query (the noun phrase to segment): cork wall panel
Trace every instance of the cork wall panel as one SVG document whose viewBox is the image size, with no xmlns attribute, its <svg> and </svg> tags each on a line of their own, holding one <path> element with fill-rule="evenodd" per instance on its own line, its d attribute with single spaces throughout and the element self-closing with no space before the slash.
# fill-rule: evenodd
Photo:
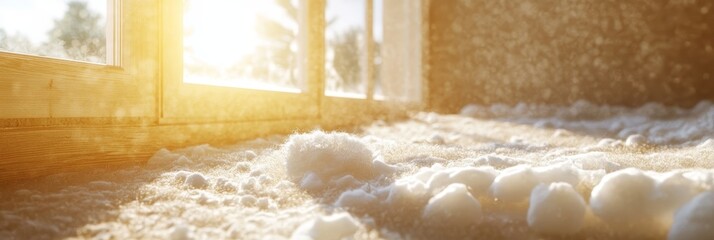
<svg viewBox="0 0 714 240">
<path fill-rule="evenodd" d="M 628 1 L 606 0 L 579 0 L 567 1 L 545 0 L 502 1 L 480 0 L 446 0 L 431 4 L 429 36 L 429 103 L 432 108 L 444 112 L 455 112 L 468 102 L 481 104 L 526 102 L 539 103 L 568 104 L 580 99 L 601 103 L 632 106 L 651 101 L 687 106 L 704 99 L 714 99 L 714 0 L 636 0 Z"/>
</svg>

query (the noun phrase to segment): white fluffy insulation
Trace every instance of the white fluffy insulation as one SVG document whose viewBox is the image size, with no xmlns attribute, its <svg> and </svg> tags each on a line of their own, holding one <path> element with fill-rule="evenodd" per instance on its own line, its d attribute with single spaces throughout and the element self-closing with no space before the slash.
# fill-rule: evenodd
<svg viewBox="0 0 714 240">
<path fill-rule="evenodd" d="M 561 182 L 554 182 L 547 184 L 540 184 L 532 190 L 527 218 L 528 224 L 534 231 L 547 234 L 560 235 L 566 235 L 576 233 L 582 228 L 585 217 L 586 209 L 586 204 L 582 197 L 569 183 Z"/>
<path fill-rule="evenodd" d="M 222 147 L 205 145 L 173 150 L 161 149 L 143 166 L 69 174 L 59 174 L 36 180 L 4 185 L 0 189 L 0 239 L 94 238 L 103 239 L 489 239 L 643 239 L 713 239 L 714 233 L 714 105 L 706 101 L 688 109 L 651 104 L 636 108 L 600 106 L 581 101 L 570 106 L 530 105 L 466 106 L 460 115 L 418 113 L 403 121 L 389 123 L 378 121 L 356 133 L 314 132 L 264 138 Z"/>
</svg>

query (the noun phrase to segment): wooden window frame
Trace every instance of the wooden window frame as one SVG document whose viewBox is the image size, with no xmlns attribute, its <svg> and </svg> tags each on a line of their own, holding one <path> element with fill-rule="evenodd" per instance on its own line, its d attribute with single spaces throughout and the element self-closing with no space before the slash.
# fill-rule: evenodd
<svg viewBox="0 0 714 240">
<path fill-rule="evenodd" d="M 361 98 L 356 97 L 351 94 L 328 93 L 324 92 L 320 107 L 323 118 L 329 119 L 346 118 L 337 125 L 349 125 L 367 122 L 363 117 L 377 117 L 381 116 L 387 118 L 403 115 L 405 112 L 422 110 L 425 105 L 424 100 L 426 96 L 426 69 L 424 68 L 427 58 L 425 49 L 426 45 L 425 39 L 427 31 L 425 24 L 428 14 L 428 8 L 429 0 L 419 0 L 421 13 L 417 13 L 421 20 L 414 30 L 418 32 L 421 37 L 420 46 L 417 50 L 421 53 L 418 60 L 420 65 L 415 74 L 419 75 L 419 79 L 418 83 L 421 89 L 420 96 L 415 99 L 385 98 L 375 98 L 375 91 L 376 86 L 375 79 L 375 71 L 373 63 L 374 57 L 373 26 L 374 0 L 366 0 L 366 17 L 365 41 L 367 51 L 366 58 L 361 61 L 365 62 L 367 87 L 365 97 Z M 322 15 L 321 14 L 324 27 L 324 12 L 326 0 L 320 0 Z M 322 34 L 322 48 L 325 49 L 326 40 Z M 325 74 L 321 72 L 322 81 L 324 84 L 325 78 Z M 324 50 L 319 53 L 322 53 L 324 62 Z M 382 81 L 387 81 L 387 79 L 382 79 Z"/>
<path fill-rule="evenodd" d="M 154 114 L 155 107 L 153 94 L 157 72 L 147 66 L 158 66 L 158 51 L 151 49 L 148 43 L 154 43 L 152 32 L 158 31 L 154 25 L 147 25 L 142 21 L 152 20 L 157 14 L 150 6 L 155 2 L 143 3 L 133 1 L 107 0 L 107 64 L 100 64 L 0 51 L 0 126 L 12 126 L 17 125 L 28 126 L 64 124 L 68 122 L 104 122 L 131 121 Z"/>
<path fill-rule="evenodd" d="M 327 0 L 299 0 L 300 17 L 299 28 L 301 68 L 301 76 L 307 86 L 303 92 L 295 93 L 183 83 L 182 5 L 180 1 L 169 1 L 164 3 L 163 63 L 162 106 L 160 123 L 257 121 L 295 119 L 321 119 L 326 125 L 334 122 L 328 119 L 342 118 L 337 125 L 346 125 L 364 121 L 366 116 L 387 115 L 410 110 L 417 110 L 423 107 L 422 98 L 405 101 L 398 99 L 374 99 L 374 70 L 370 60 L 374 56 L 372 39 L 373 1 L 367 0 L 365 39 L 367 54 L 365 61 L 367 86 L 366 97 L 357 97 L 339 94 L 330 94 L 325 91 L 325 51 L 326 47 L 325 30 L 325 6 Z"/>
<path fill-rule="evenodd" d="M 180 1 L 157 0 L 151 1 L 133 1 L 109 0 L 107 17 L 115 20 L 107 26 L 107 41 L 111 43 L 111 49 L 107 55 L 110 64 L 106 65 L 4 52 L 0 52 L 0 110 L 0 127 L 27 126 L 70 125 L 93 123 L 109 124 L 122 123 L 197 123 L 254 121 L 296 119 L 330 119 L 377 115 L 421 109 L 426 98 L 426 84 L 422 83 L 422 97 L 416 101 L 374 99 L 374 82 L 372 64 L 367 64 L 367 98 L 356 98 L 325 95 L 324 55 L 325 49 L 324 26 L 325 0 L 301 0 L 300 5 L 302 25 L 300 45 L 303 50 L 302 76 L 308 86 L 301 94 L 186 84 L 181 81 L 182 59 L 181 27 L 182 21 Z M 368 59 L 373 59 L 372 30 L 372 0 L 367 0 L 367 39 Z M 422 0 L 422 19 L 426 18 L 428 0 Z M 426 69 L 421 69 L 424 82 Z M 426 63 L 426 55 L 422 55 L 422 63 Z M 422 54 L 426 44 L 425 40 L 422 44 Z M 421 29 L 425 32 L 426 27 L 422 24 Z M 347 125 L 355 121 L 347 120 Z"/>
<path fill-rule="evenodd" d="M 308 49 L 303 73 L 307 80 L 306 103 L 308 110 L 291 115 L 279 110 L 273 115 L 267 114 L 257 118 L 243 117 L 240 113 L 197 115 L 177 110 L 173 115 L 165 113 L 167 96 L 176 93 L 168 91 L 166 82 L 173 79 L 165 64 L 172 57 L 170 49 L 178 46 L 168 38 L 177 35 L 175 28 L 167 27 L 176 15 L 167 4 L 175 0 L 111 0 L 115 22 L 108 27 L 108 41 L 114 41 L 112 53 L 107 55 L 114 65 L 105 65 L 11 53 L 0 52 L 0 168 L 0 182 L 21 180 L 56 173 L 123 166 L 143 163 L 161 147 L 174 148 L 198 144 L 232 144 L 239 140 L 274 134 L 284 134 L 296 131 L 306 131 L 318 126 L 329 129 L 371 122 L 382 115 L 403 117 L 408 110 L 420 110 L 422 102 L 379 101 L 372 98 L 356 99 L 324 96 L 324 0 L 303 0 L 303 10 L 311 17 L 303 20 L 308 22 L 306 43 Z M 272 97 L 270 93 L 257 91 L 257 94 L 285 105 L 294 103 L 290 98 Z M 423 6 L 422 16 L 425 20 L 428 7 Z M 428 42 L 424 41 L 421 49 L 425 54 Z M 426 81 L 426 69 L 422 69 L 422 81 Z M 222 90 L 199 90 L 207 94 Z M 426 55 L 422 55 L 422 66 L 426 66 Z M 422 24 L 422 34 L 426 33 L 426 25 Z M 220 108 L 201 109 L 214 112 Z M 422 90 L 426 91 L 426 84 L 422 83 Z M 244 94 L 232 89 L 233 94 Z M 257 103 L 268 107 L 273 104 Z M 421 99 L 427 99 L 424 91 Z M 421 0 L 423 5 L 430 0 Z"/>
<path fill-rule="evenodd" d="M 315 35 L 308 31 L 314 31 L 309 26 L 309 15 L 308 0 L 301 0 L 299 10 L 299 56 L 301 60 L 299 66 L 300 78 L 306 86 L 299 93 L 206 85 L 186 83 L 183 80 L 183 10 L 182 1 L 164 1 L 163 68 L 163 89 L 161 118 L 160 123 L 208 122 L 259 121 L 293 119 L 314 119 L 318 117 L 318 95 L 316 79 L 308 68 L 315 59 L 310 56 L 310 36 Z"/>
</svg>

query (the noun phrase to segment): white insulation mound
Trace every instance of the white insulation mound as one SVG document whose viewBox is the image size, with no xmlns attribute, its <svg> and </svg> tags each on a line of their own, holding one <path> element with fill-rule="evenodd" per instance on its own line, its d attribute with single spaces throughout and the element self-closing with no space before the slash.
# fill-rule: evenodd
<svg viewBox="0 0 714 240">
<path fill-rule="evenodd" d="M 173 150 L 162 149 L 149 159 L 146 166 L 51 176 L 39 180 L 4 185 L 0 192 L 0 239 L 92 238 L 105 239 L 506 239 L 640 239 L 644 238 L 695 239 L 714 239 L 714 106 L 707 101 L 686 109 L 650 104 L 637 108 L 598 106 L 582 101 L 570 106 L 520 105 L 466 106 L 460 115 L 419 113 L 404 121 L 389 123 L 378 121 L 358 133 L 314 132 L 258 139 L 220 148 L 206 145 Z"/>
</svg>

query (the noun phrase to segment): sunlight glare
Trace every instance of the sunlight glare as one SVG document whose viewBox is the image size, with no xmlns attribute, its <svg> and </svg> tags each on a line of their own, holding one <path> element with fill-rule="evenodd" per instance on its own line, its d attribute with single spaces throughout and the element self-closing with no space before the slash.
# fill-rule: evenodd
<svg viewBox="0 0 714 240">
<path fill-rule="evenodd" d="M 300 88 L 297 70 L 297 19 L 289 17 L 290 7 L 281 6 L 274 1 L 264 1 L 186 0 L 183 22 L 184 28 L 184 82 L 189 83 L 260 89 L 271 88 Z M 295 7 L 297 2 L 291 2 Z"/>
<path fill-rule="evenodd" d="M 220 67 L 227 67 L 237 59 L 247 55 L 254 50 L 259 38 L 255 30 L 255 9 L 260 7 L 256 5 L 264 5 L 265 1 L 201 1 L 200 4 L 192 4 L 187 6 L 184 19 L 184 23 L 186 34 L 184 41 L 185 46 L 193 49 L 200 58 L 198 60 L 208 64 Z"/>
</svg>

